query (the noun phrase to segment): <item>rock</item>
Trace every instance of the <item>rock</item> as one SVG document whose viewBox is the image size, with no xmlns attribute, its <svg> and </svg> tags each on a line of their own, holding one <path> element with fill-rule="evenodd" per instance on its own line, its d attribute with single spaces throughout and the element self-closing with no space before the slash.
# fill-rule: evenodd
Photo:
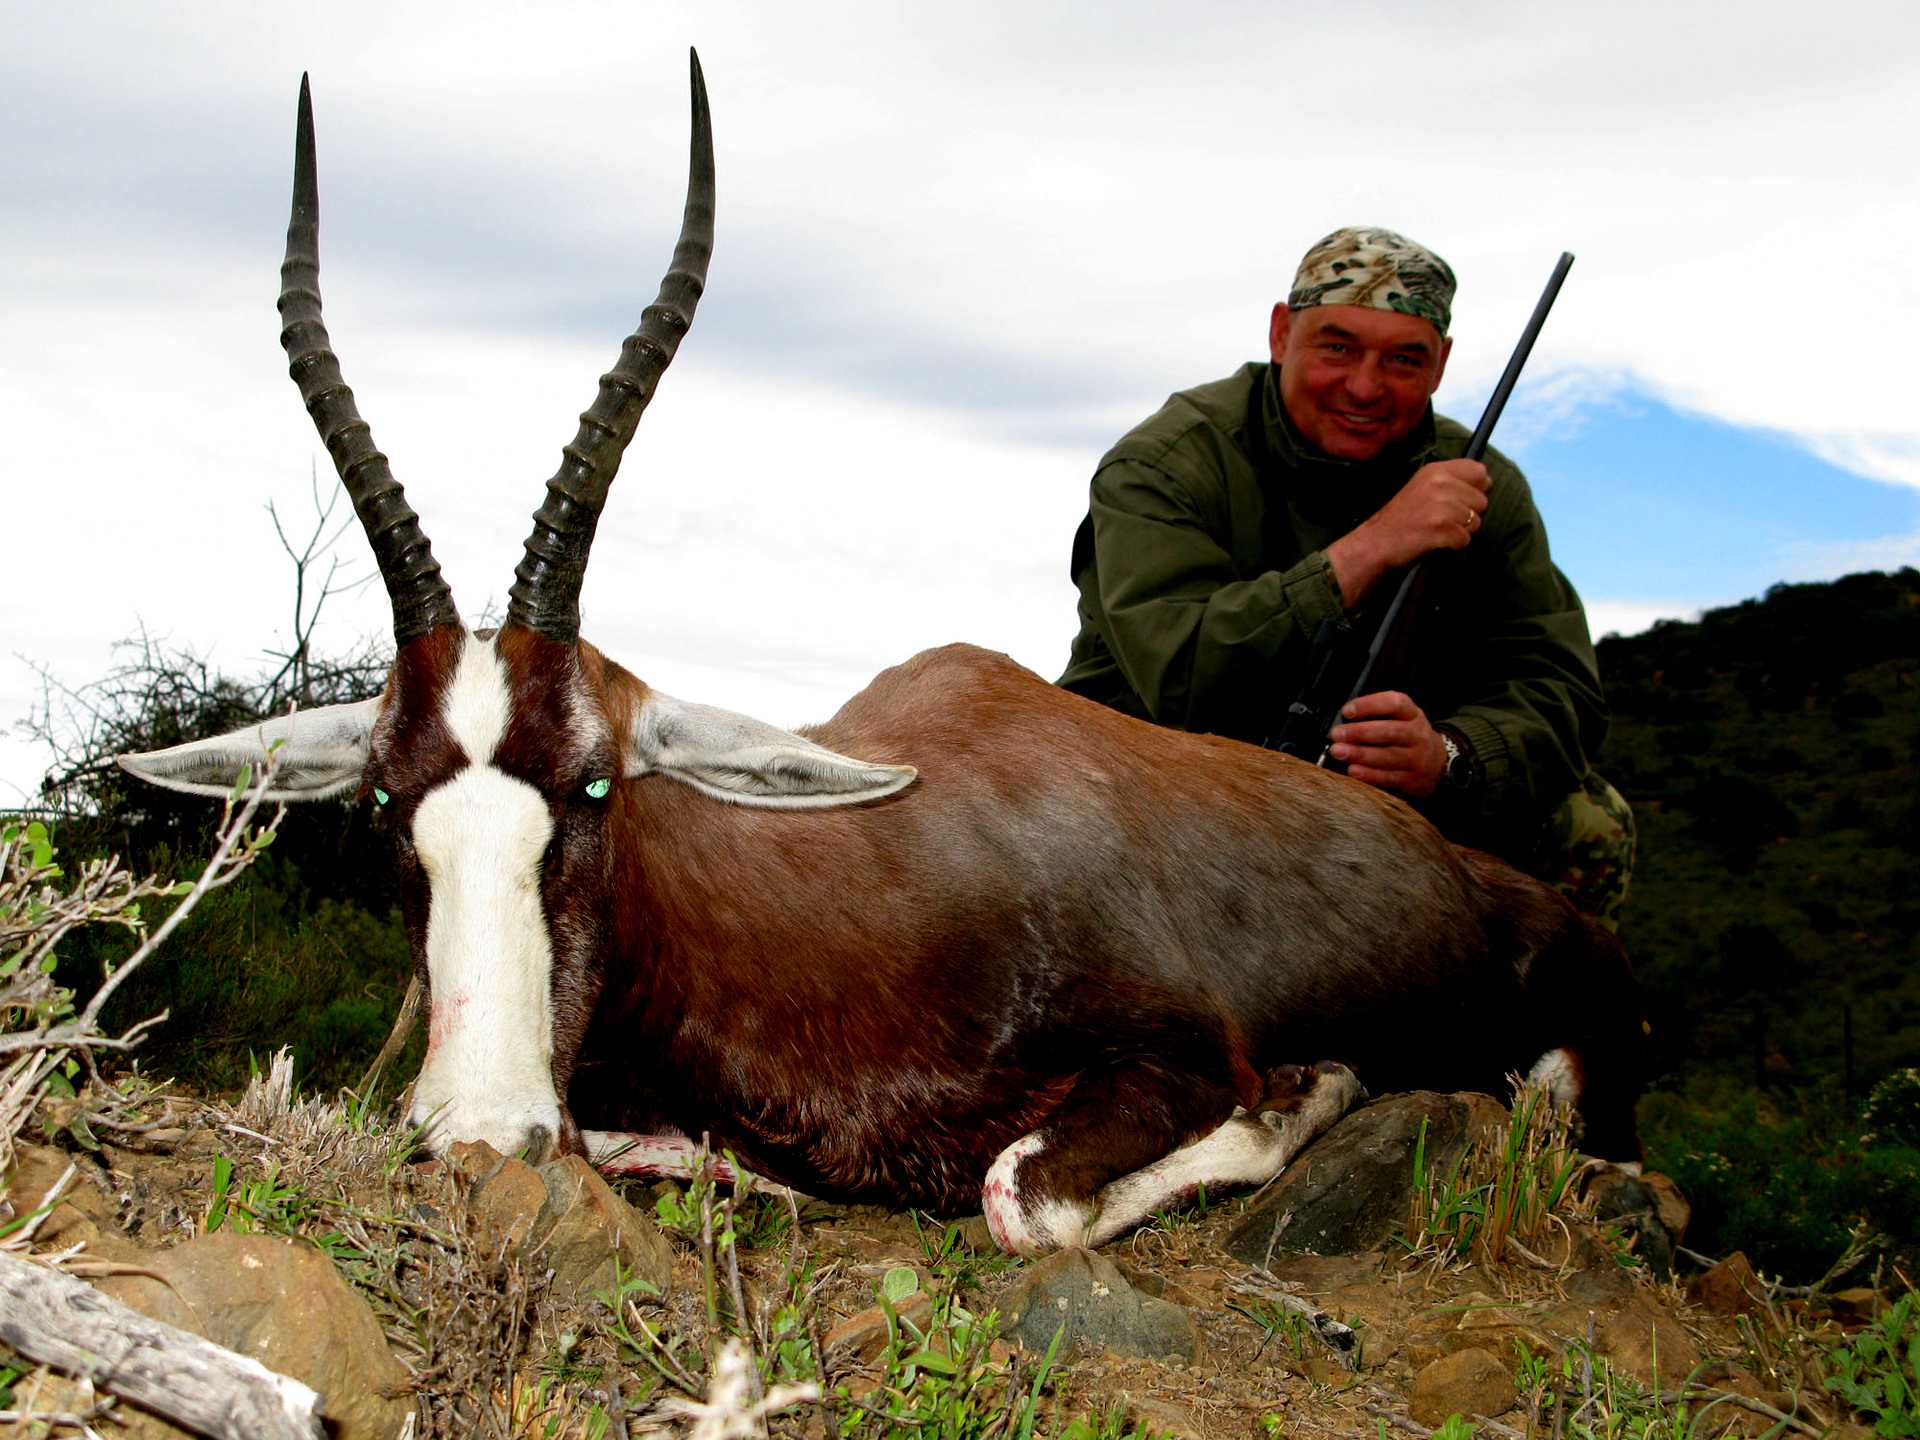
<svg viewBox="0 0 1920 1440">
<path fill-rule="evenodd" d="M 1192 1317 L 1182 1307 L 1137 1293 L 1109 1258 L 1081 1249 L 1068 1249 L 1030 1265 L 1020 1285 L 1003 1300 L 1008 1318 L 1002 1333 L 1035 1354 L 1044 1354 L 1057 1332 L 1061 1332 L 1061 1353 L 1077 1348 L 1112 1351 L 1123 1356 L 1180 1360 L 1190 1364 L 1199 1359 L 1200 1336 Z"/>
<path fill-rule="evenodd" d="M 644 1280 L 664 1297 L 671 1287 L 672 1247 L 653 1222 L 622 1200 L 583 1157 L 567 1156 L 538 1168 L 547 1196 L 547 1212 L 556 1217 L 541 1240 L 541 1252 L 554 1273 L 553 1285 L 564 1295 L 582 1297 L 613 1288 L 616 1259 L 623 1275 Z"/>
<path fill-rule="evenodd" d="M 482 1185 L 505 1164 L 505 1158 L 486 1141 L 456 1142 L 447 1152 L 443 1163 L 472 1187 Z M 434 1168 L 432 1161 L 423 1170 Z"/>
<path fill-rule="evenodd" d="M 1602 1313 L 1596 1317 L 1595 1348 L 1644 1386 L 1651 1387 L 1657 1378 L 1661 1385 L 1680 1385 L 1700 1362 L 1698 1347 L 1675 1321 L 1646 1304 L 1637 1302 L 1627 1307 Z"/>
<path fill-rule="evenodd" d="M 1631 1270 L 1621 1265 L 1613 1251 L 1581 1234 L 1574 1250 L 1573 1261 L 1579 1268 L 1564 1282 L 1564 1293 L 1577 1313 L 1598 1313 L 1633 1305 L 1640 1292 Z M 1580 1326 L 1569 1328 L 1567 1333 L 1584 1333 L 1584 1320 Z"/>
<path fill-rule="evenodd" d="M 651 1220 L 623 1201 L 582 1156 L 566 1156 L 536 1168 L 517 1158 L 504 1158 L 482 1141 L 451 1146 L 446 1164 L 468 1184 L 467 1209 L 477 1243 L 488 1255 L 509 1257 L 552 1271 L 552 1284 L 559 1297 L 570 1301 L 613 1289 L 617 1276 L 642 1279 L 664 1297 L 671 1286 L 671 1246 Z"/>
<path fill-rule="evenodd" d="M 1410 1366 L 1417 1372 L 1445 1355 L 1457 1332 L 1450 1316 L 1446 1319 L 1427 1317 L 1408 1327 L 1400 1339 L 1400 1351 L 1406 1358 Z"/>
<path fill-rule="evenodd" d="M 1871 1322 L 1889 1307 L 1886 1295 L 1869 1287 L 1855 1287 L 1834 1292 L 1826 1297 L 1828 1308 L 1835 1319 L 1846 1325 L 1861 1325 Z"/>
<path fill-rule="evenodd" d="M 365 1302 L 347 1285 L 324 1254 L 309 1245 L 275 1237 L 217 1232 L 165 1251 L 146 1253 L 145 1265 L 159 1277 L 123 1275 L 96 1280 L 98 1289 L 144 1314 L 191 1331 L 305 1383 L 323 1396 L 322 1413 L 337 1440 L 390 1440 L 412 1410 L 409 1372 L 388 1350 L 380 1326 Z M 140 1438 L 182 1434 L 162 1421 L 147 1417 L 124 1433 Z"/>
<path fill-rule="evenodd" d="M 1588 1184 L 1587 1194 L 1594 1204 L 1594 1219 L 1612 1227 L 1631 1240 L 1633 1251 L 1656 1276 L 1663 1279 L 1672 1276 L 1674 1253 L 1690 1211 L 1673 1183 L 1664 1176 L 1635 1176 L 1619 1169 L 1600 1170 Z M 1678 1222 L 1679 1230 L 1669 1229 L 1669 1218 Z"/>
<path fill-rule="evenodd" d="M 126 1264 L 144 1264 L 146 1252 L 120 1229 L 116 1204 L 95 1186 L 88 1161 L 81 1160 L 55 1205 L 34 1230 L 34 1244 L 43 1249 L 66 1249 L 83 1242 L 87 1258 Z M 21 1218 L 44 1205 L 46 1197 L 62 1179 L 72 1159 L 65 1152 L 46 1146 L 22 1145 L 17 1148 L 15 1163 L 0 1191 L 0 1226 Z"/>
<path fill-rule="evenodd" d="M 1502 1302 L 1480 1292 L 1475 1292 L 1462 1297 L 1456 1302 L 1461 1308 L 1455 1328 L 1440 1339 L 1440 1350 L 1449 1355 L 1476 1348 L 1502 1359 L 1515 1356 L 1517 1345 L 1536 1353 L 1555 1353 L 1559 1345 L 1542 1321 L 1537 1306 L 1523 1301 Z M 1584 1316 L 1582 1312 L 1580 1333 L 1584 1334 Z"/>
<path fill-rule="evenodd" d="M 1763 1307 L 1759 1297 L 1764 1293 L 1759 1279 L 1744 1253 L 1736 1250 L 1704 1274 L 1688 1281 L 1687 1294 L 1694 1303 L 1729 1315 L 1759 1311 Z"/>
<path fill-rule="evenodd" d="M 1207 1429 L 1185 1407 L 1152 1397 L 1142 1396 L 1123 1390 L 1118 1397 L 1123 1405 L 1125 1418 L 1131 1428 L 1159 1435 L 1171 1436 L 1175 1440 L 1207 1440 Z"/>
<path fill-rule="evenodd" d="M 1677 1245 L 1683 1240 L 1691 1218 L 1690 1203 L 1673 1180 L 1664 1174 L 1649 1171 L 1642 1174 L 1642 1182 L 1654 1195 L 1658 1217 Z"/>
<path fill-rule="evenodd" d="M 882 1309 L 875 1307 L 843 1320 L 828 1331 L 821 1342 L 829 1363 L 866 1365 L 876 1360 L 885 1348 L 890 1332 L 887 1315 Z M 924 1332 L 932 1319 L 933 1304 L 931 1295 L 921 1292 L 909 1297 L 895 1309 L 896 1320 L 910 1323 Z"/>
<path fill-rule="evenodd" d="M 1452 1414 L 1496 1416 L 1513 1407 L 1519 1398 L 1509 1367 L 1483 1349 L 1465 1349 L 1430 1363 L 1415 1376 L 1409 1402 L 1409 1412 L 1413 1418 L 1429 1426 L 1438 1426 Z"/>
<path fill-rule="evenodd" d="M 1480 1126 L 1504 1123 L 1505 1111 L 1485 1097 L 1444 1095 L 1425 1091 L 1393 1096 L 1350 1113 L 1297 1158 L 1228 1236 L 1224 1248 L 1245 1264 L 1264 1265 L 1274 1248 L 1326 1255 L 1366 1251 L 1405 1231 L 1412 1188 L 1412 1161 L 1422 1119 L 1427 1122 L 1425 1155 L 1428 1166 L 1445 1170 L 1462 1152 Z"/>
<path fill-rule="evenodd" d="M 539 1171 L 519 1158 L 504 1159 L 494 1154 L 497 1163 L 470 1189 L 467 1214 L 475 1227 L 477 1239 L 491 1258 L 521 1258 L 528 1244 L 552 1222 L 547 1212 L 548 1190 Z"/>
</svg>

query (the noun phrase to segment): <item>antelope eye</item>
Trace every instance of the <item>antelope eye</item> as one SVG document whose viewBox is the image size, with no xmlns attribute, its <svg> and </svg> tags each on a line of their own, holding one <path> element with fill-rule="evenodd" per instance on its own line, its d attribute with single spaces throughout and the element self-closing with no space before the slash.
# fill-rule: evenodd
<svg viewBox="0 0 1920 1440">
<path fill-rule="evenodd" d="M 376 786 L 373 789 L 373 795 L 378 806 L 386 806 L 389 802 L 391 797 L 386 791 Z"/>
<path fill-rule="evenodd" d="M 610 778 L 598 778 L 586 783 L 585 792 L 590 798 L 603 799 L 610 793 L 611 783 Z"/>
</svg>

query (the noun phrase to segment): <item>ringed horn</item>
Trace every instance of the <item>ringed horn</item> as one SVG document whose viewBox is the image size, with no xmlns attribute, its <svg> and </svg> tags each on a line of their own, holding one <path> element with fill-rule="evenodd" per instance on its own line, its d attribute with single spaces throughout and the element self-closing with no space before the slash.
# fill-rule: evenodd
<svg viewBox="0 0 1920 1440">
<path fill-rule="evenodd" d="M 714 162 L 708 103 L 697 53 L 689 52 L 693 119 L 688 189 L 679 240 L 658 294 L 606 375 L 548 487 L 510 591 L 507 622 L 569 644 L 579 637 L 579 592 L 597 522 L 626 446 L 690 323 L 703 289 L 712 248 L 715 196 Z M 460 624 L 450 591 L 416 515 L 356 406 L 324 327 L 318 283 L 318 202 L 313 121 L 308 77 L 303 76 L 299 100 L 293 197 L 279 302 L 290 372 L 365 530 L 390 597 L 397 646 L 440 626 Z"/>
</svg>

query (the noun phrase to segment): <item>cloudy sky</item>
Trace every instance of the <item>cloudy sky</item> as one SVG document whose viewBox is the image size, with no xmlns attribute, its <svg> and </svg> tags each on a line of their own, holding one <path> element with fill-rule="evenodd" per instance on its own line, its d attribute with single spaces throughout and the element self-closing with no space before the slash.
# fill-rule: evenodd
<svg viewBox="0 0 1920 1440">
<path fill-rule="evenodd" d="M 263 507 L 302 517 L 321 450 L 284 371 L 274 310 L 300 73 L 314 77 L 327 318 L 349 380 L 469 615 L 503 599 L 545 477 L 668 260 L 685 180 L 687 46 L 698 45 L 712 95 L 719 173 L 719 233 L 706 302 L 629 455 L 601 530 L 583 600 L 588 635 L 660 688 L 792 724 L 822 718 L 878 669 L 927 645 L 970 638 L 1056 675 L 1074 628 L 1066 552 L 1100 451 L 1167 395 L 1262 355 L 1267 313 L 1309 243 L 1345 222 L 1398 227 L 1447 255 L 1463 280 L 1442 409 L 1471 422 L 1560 250 L 1579 259 L 1497 441 L 1527 467 L 1560 557 L 1601 634 L 1757 594 L 1773 583 L 1920 562 L 1920 411 L 1911 400 L 1920 327 L 1919 202 L 1913 167 L 1920 24 L 1911 3 L 1587 4 L 979 3 L 963 6 L 333 4 L 292 14 L 258 3 L 9 5 L 0 75 L 0 417 L 7 583 L 0 619 L 0 726 L 25 715 L 45 670 L 73 685 L 105 671 L 116 639 L 144 629 L 249 674 L 288 636 L 289 571 Z M 378 585 L 331 603 L 320 643 L 335 650 L 389 625 Z M 0 739 L 0 806 L 34 786 L 43 757 L 17 738 Z M 340 553 L 364 570 L 365 542 L 350 533 Z"/>
</svg>

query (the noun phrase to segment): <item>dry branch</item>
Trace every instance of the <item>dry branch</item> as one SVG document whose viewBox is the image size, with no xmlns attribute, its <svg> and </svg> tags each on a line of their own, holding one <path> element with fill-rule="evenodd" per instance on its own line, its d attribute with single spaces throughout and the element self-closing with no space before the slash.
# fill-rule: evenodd
<svg viewBox="0 0 1920 1440">
<path fill-rule="evenodd" d="M 234 1440 L 324 1440 L 319 1396 L 304 1384 L 184 1330 L 145 1317 L 74 1277 L 0 1252 L 0 1339 L 27 1358 L 88 1379 L 97 1390 L 128 1399 L 200 1434 Z"/>
<path fill-rule="evenodd" d="M 417 974 L 412 976 L 390 1034 L 375 1059 L 361 1078 L 355 1092 L 363 1101 L 370 1097 L 374 1087 L 386 1070 L 400 1055 L 417 1024 L 422 1002 L 421 986 Z"/>
</svg>

